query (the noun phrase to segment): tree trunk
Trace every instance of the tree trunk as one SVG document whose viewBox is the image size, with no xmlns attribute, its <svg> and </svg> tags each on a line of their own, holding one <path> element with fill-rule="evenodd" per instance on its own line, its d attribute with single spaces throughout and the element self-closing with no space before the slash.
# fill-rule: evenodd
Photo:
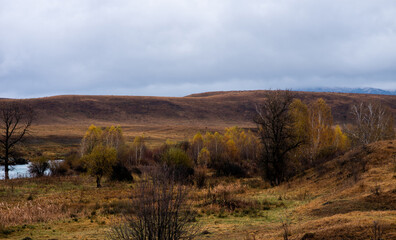
<svg viewBox="0 0 396 240">
<path fill-rule="evenodd" d="M 97 188 L 101 188 L 101 182 L 100 184 L 101 177 L 99 176 L 98 175 L 96 179 L 97 187 Z"/>
<path fill-rule="evenodd" d="M 9 163 L 9 155 L 8 148 L 6 148 L 5 153 L 5 167 L 4 165 L 5 173 L 5 180 L 8 180 L 9 178 L 9 167 L 8 169 Z"/>
</svg>

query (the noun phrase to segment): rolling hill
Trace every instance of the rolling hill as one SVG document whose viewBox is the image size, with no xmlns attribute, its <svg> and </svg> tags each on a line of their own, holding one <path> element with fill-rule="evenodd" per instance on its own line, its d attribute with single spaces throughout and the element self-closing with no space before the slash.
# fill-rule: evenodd
<svg viewBox="0 0 396 240">
<path fill-rule="evenodd" d="M 252 126 L 252 117 L 255 113 L 255 104 L 263 102 L 267 91 L 231 91 L 229 92 L 211 92 L 191 95 L 184 97 L 155 97 L 133 96 L 87 96 L 69 95 L 19 100 L 31 104 L 37 115 L 36 124 L 60 124 L 64 125 L 75 124 L 105 123 L 120 124 L 152 124 L 156 125 L 171 124 L 216 126 L 221 125 L 233 125 Z M 388 95 L 354 94 L 344 93 L 295 92 L 296 97 L 308 103 L 322 97 L 331 106 L 335 123 L 343 123 L 350 120 L 349 110 L 351 105 L 364 101 L 379 101 L 396 112 L 396 96 Z"/>
</svg>

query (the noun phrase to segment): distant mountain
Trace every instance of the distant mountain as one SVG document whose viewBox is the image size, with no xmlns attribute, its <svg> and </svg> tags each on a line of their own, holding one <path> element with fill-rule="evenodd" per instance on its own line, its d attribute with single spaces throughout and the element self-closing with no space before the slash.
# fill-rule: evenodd
<svg viewBox="0 0 396 240">
<path fill-rule="evenodd" d="M 323 87 L 325 88 L 313 88 L 301 89 L 297 89 L 300 91 L 319 92 L 329 92 L 348 93 L 352 93 L 367 94 L 371 94 L 390 95 L 396 95 L 396 90 L 386 90 L 375 88 L 344 88 L 340 87 L 334 88 L 327 88 Z"/>
</svg>

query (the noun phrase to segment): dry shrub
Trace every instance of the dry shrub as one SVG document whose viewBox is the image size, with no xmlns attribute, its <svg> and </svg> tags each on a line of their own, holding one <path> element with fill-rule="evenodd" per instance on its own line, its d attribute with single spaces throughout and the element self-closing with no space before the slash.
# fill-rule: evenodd
<svg viewBox="0 0 396 240">
<path fill-rule="evenodd" d="M 207 196 L 207 204 L 214 204 L 218 205 L 222 210 L 224 208 L 228 210 L 233 211 L 237 209 L 261 209 L 261 203 L 257 201 L 242 199 L 235 197 L 236 193 L 237 194 L 245 193 L 245 188 L 241 184 L 233 183 L 235 184 L 224 185 L 220 184 L 211 190 L 209 189 Z"/>
<path fill-rule="evenodd" d="M 40 177 L 45 175 L 45 171 L 49 168 L 49 164 L 48 159 L 44 156 L 31 160 L 31 164 L 29 167 L 29 173 L 35 177 Z"/>
<path fill-rule="evenodd" d="M 252 178 L 250 179 L 245 179 L 242 183 L 250 188 L 255 189 L 266 189 L 271 187 L 271 185 L 267 182 L 263 180 L 260 178 Z"/>
<path fill-rule="evenodd" d="M 196 167 L 194 171 L 194 181 L 195 185 L 199 188 L 203 188 L 205 185 L 208 173 L 208 172 L 207 168 L 203 167 Z"/>
<path fill-rule="evenodd" d="M 54 161 L 49 161 L 49 168 L 51 176 L 63 176 L 67 174 L 70 170 L 70 168 L 68 164 L 66 162 L 62 161 L 52 160 Z"/>
<path fill-rule="evenodd" d="M 174 178 L 169 178 L 169 173 L 165 173 L 159 171 L 151 174 L 151 178 L 147 177 L 137 184 L 136 188 L 133 190 L 132 199 L 130 203 L 131 211 L 124 214 L 124 222 L 120 225 L 114 226 L 108 234 L 108 239 L 134 239 L 138 240 L 155 239 L 167 240 L 188 239 L 193 239 L 197 234 L 199 229 L 197 224 L 194 223 L 195 219 L 195 215 L 187 201 L 188 193 L 188 189 L 180 184 L 176 182 Z"/>
<path fill-rule="evenodd" d="M 238 183 L 232 183 L 227 185 L 221 184 L 220 184 L 214 187 L 211 192 L 213 195 L 218 196 L 224 198 L 232 194 L 232 195 L 245 193 L 246 192 L 246 188 L 240 184 Z"/>
</svg>

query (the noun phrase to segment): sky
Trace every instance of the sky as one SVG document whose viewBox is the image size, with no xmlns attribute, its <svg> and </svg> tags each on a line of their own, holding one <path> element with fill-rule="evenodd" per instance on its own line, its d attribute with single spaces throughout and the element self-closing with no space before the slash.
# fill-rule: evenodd
<svg viewBox="0 0 396 240">
<path fill-rule="evenodd" d="M 183 96 L 193 93 L 224 90 L 291 89 L 322 87 L 371 87 L 385 89 L 396 89 L 396 1 L 392 0 L 219 0 L 34 0 L 0 0 L 0 97 L 22 98 L 72 94 Z"/>
</svg>

